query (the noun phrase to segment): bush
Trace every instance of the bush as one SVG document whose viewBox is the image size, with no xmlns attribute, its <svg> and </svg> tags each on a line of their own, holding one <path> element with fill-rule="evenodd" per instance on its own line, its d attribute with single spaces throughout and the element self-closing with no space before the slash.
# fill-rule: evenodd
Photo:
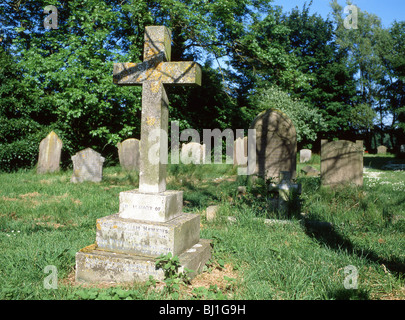
<svg viewBox="0 0 405 320">
<path fill-rule="evenodd" d="M 33 168 L 37 162 L 39 141 L 33 140 L 28 137 L 27 138 L 15 141 L 11 143 L 6 143 L 0 144 L 0 170 L 3 171 L 10 172 L 18 170 L 20 168 Z"/>
</svg>

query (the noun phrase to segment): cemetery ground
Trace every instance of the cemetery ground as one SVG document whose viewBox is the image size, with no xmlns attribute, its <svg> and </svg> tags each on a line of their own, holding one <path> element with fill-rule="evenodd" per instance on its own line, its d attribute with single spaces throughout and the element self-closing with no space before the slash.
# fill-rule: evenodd
<svg viewBox="0 0 405 320">
<path fill-rule="evenodd" d="M 39 175 L 34 170 L 0 174 L 0 299 L 188 299 L 301 300 L 312 299 L 365 299 L 370 300 L 387 299 L 394 300 L 405 299 L 405 169 L 394 164 L 405 162 L 390 155 L 364 156 L 364 187 L 322 188 L 318 177 L 306 177 L 300 174 L 300 168 L 309 164 L 319 170 L 319 156 L 314 155 L 309 163 L 297 164 L 298 181 L 303 186 L 299 206 L 291 200 L 289 217 L 282 217 L 271 209 L 267 187 L 259 181 L 253 185 L 245 176 L 238 176 L 233 165 L 171 165 L 168 169 L 168 189 L 184 191 L 184 212 L 201 213 L 201 237 L 213 240 L 213 256 L 203 273 L 189 282 L 176 275 L 164 283 L 152 279 L 148 282 L 117 286 L 99 285 L 81 285 L 74 282 L 75 255 L 78 250 L 94 242 L 96 219 L 118 212 L 119 192 L 134 189 L 138 186 L 138 174 L 125 172 L 119 167 L 104 168 L 102 183 L 70 183 L 71 170 Z M 43 271 L 49 265 L 57 267 L 57 289 L 43 287 L 50 274 Z M 219 205 L 214 221 L 207 221 L 204 210 L 211 205 Z M 346 289 L 345 284 L 354 284 L 354 268 L 347 272 L 347 266 L 353 266 L 357 272 L 357 289 Z M 176 262 L 166 257 L 165 267 L 169 267 Z M 246 186 L 246 192 L 238 192 L 238 186 Z"/>
</svg>

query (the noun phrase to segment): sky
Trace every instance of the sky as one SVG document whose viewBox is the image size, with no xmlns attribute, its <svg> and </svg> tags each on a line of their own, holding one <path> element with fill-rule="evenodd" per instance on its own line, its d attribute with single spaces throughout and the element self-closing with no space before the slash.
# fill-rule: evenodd
<svg viewBox="0 0 405 320">
<path fill-rule="evenodd" d="M 401 21 L 405 21 L 405 0 L 352 0 L 353 4 L 355 5 L 363 11 L 374 14 L 381 18 L 382 25 L 388 29 L 394 20 Z M 313 0 L 313 3 L 311 7 L 310 13 L 318 13 L 325 19 L 332 11 L 329 4 L 332 0 Z M 283 7 L 283 12 L 288 12 L 297 5 L 301 10 L 305 2 L 309 2 L 309 0 L 273 0 L 273 4 L 278 5 Z M 346 7 L 346 0 L 338 0 L 338 2 L 342 7 Z"/>
</svg>

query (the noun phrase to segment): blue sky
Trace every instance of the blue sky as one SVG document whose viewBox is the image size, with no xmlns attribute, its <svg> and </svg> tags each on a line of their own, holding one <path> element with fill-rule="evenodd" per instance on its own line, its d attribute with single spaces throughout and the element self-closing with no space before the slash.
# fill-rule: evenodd
<svg viewBox="0 0 405 320">
<path fill-rule="evenodd" d="M 352 0 L 353 4 L 358 6 L 362 10 L 376 15 L 381 18 L 384 27 L 389 27 L 394 20 L 401 21 L 405 21 L 405 0 Z M 322 17 L 326 18 L 329 12 L 331 14 L 330 0 L 313 0 L 310 12 L 313 13 L 319 13 Z M 297 6 L 302 9 L 304 3 L 310 0 L 274 0 L 273 4 L 283 6 L 283 12 L 287 12 Z M 338 0 L 338 3 L 344 7 L 346 6 L 346 0 Z"/>
</svg>

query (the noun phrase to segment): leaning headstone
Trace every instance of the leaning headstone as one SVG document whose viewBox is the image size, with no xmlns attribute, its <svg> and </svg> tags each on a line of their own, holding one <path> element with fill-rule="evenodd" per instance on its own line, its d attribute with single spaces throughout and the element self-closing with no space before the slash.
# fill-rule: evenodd
<svg viewBox="0 0 405 320">
<path fill-rule="evenodd" d="M 311 166 L 306 166 L 302 168 L 301 167 L 301 172 L 303 172 L 306 176 L 311 177 L 315 177 L 319 175 L 320 173 L 319 171 Z"/>
<path fill-rule="evenodd" d="M 358 140 L 355 142 L 344 140 L 333 141 L 329 142 L 326 140 L 321 140 L 321 184 L 327 186 L 332 186 L 348 184 L 353 184 L 359 186 L 363 186 L 363 140 Z"/>
<path fill-rule="evenodd" d="M 204 164 L 205 162 L 206 151 L 205 144 L 200 144 L 196 142 L 192 142 L 188 143 L 184 143 L 182 146 L 180 157 L 182 163 L 187 164 Z"/>
<path fill-rule="evenodd" d="M 61 140 L 55 132 L 51 131 L 46 138 L 41 141 L 39 148 L 39 154 L 37 168 L 37 173 L 41 174 L 49 172 L 55 172 L 59 171 L 60 167 L 61 150 L 63 144 Z"/>
<path fill-rule="evenodd" d="M 102 178 L 103 165 L 105 158 L 103 157 L 97 152 L 90 148 L 87 148 L 77 153 L 73 156 L 71 158 L 73 162 L 73 173 L 70 181 L 74 183 L 78 183 L 86 181 L 95 182 L 101 182 Z"/>
<path fill-rule="evenodd" d="M 248 152 L 247 147 L 248 149 L 247 141 L 247 137 L 243 137 L 245 138 L 237 138 L 234 142 L 234 152 L 233 156 L 234 164 L 239 166 L 243 165 L 247 165 L 247 156 Z"/>
<path fill-rule="evenodd" d="M 120 164 L 122 168 L 128 171 L 139 171 L 139 167 L 140 153 L 139 148 L 140 140 L 133 138 L 124 140 L 123 142 L 117 144 L 119 158 Z"/>
<path fill-rule="evenodd" d="M 311 160 L 312 152 L 310 149 L 304 149 L 300 150 L 300 163 L 304 163 L 309 161 Z"/>
<path fill-rule="evenodd" d="M 387 152 L 387 147 L 382 145 L 377 148 L 377 153 L 380 154 L 386 154 Z"/>
<path fill-rule="evenodd" d="M 292 122 L 285 114 L 278 110 L 270 109 L 261 113 L 255 118 L 250 127 L 252 129 L 256 129 L 256 169 L 254 173 L 267 179 L 273 179 L 278 182 L 281 171 L 286 171 L 290 173 L 291 178 L 295 180 L 296 174 L 296 164 L 297 142 L 297 137 L 295 128 Z"/>
<path fill-rule="evenodd" d="M 201 84 L 201 68 L 196 62 L 170 62 L 171 42 L 171 31 L 164 26 L 151 26 L 145 28 L 144 45 L 144 61 L 140 63 L 114 63 L 114 83 L 118 85 L 142 85 L 142 105 L 139 189 L 121 192 L 119 198 L 119 213 L 97 219 L 96 244 L 80 250 L 76 255 L 76 281 L 92 283 L 113 282 L 118 283 L 140 281 L 147 281 L 151 275 L 158 280 L 163 280 L 165 275 L 162 269 L 156 269 L 155 263 L 157 256 L 169 254 L 178 257 L 182 270 L 189 269 L 194 270 L 190 277 L 194 276 L 201 271 L 211 256 L 211 245 L 209 240 L 200 239 L 200 214 L 183 213 L 183 191 L 166 190 L 166 161 L 158 161 L 167 153 L 168 107 L 169 103 L 165 89 L 166 85 L 183 84 Z"/>
</svg>

